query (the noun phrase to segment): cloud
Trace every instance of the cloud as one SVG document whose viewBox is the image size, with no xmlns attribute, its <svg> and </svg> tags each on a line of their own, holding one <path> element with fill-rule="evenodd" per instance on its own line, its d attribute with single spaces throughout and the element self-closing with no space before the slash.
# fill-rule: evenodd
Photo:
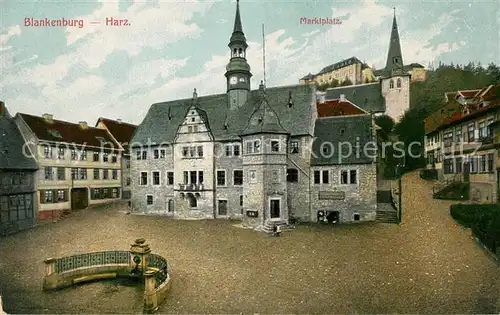
<svg viewBox="0 0 500 315">
<path fill-rule="evenodd" d="M 197 74 L 190 76 L 183 75 L 182 70 L 190 64 L 191 58 L 175 58 L 170 56 L 148 58 L 140 53 L 162 48 L 184 39 L 197 39 L 203 32 L 195 22 L 197 15 L 203 15 L 212 6 L 211 2 L 177 4 L 173 2 L 160 1 L 152 7 L 136 0 L 125 12 L 120 12 L 117 3 L 102 1 L 98 9 L 88 15 L 79 17 L 87 24 L 82 28 L 68 28 L 65 33 L 69 51 L 51 61 L 17 71 L 14 65 L 12 50 L 0 54 L 0 69 L 10 69 L 11 73 L 3 77 L 2 85 L 27 84 L 34 92 L 29 95 L 18 95 L 6 100 L 7 105 L 14 104 L 17 110 L 39 114 L 49 111 L 61 119 L 73 121 L 83 120 L 94 121 L 101 116 L 113 117 L 139 124 L 152 103 L 190 97 L 195 87 L 200 96 L 226 92 L 224 73 L 229 59 L 229 51 L 212 55 L 199 69 Z M 289 30 L 280 29 L 267 34 L 265 38 L 266 52 L 266 72 L 268 87 L 296 84 L 303 75 L 316 72 L 327 65 L 355 56 L 379 67 L 385 65 L 393 12 L 391 7 L 369 0 L 346 9 L 331 9 L 331 18 L 341 18 L 342 25 L 323 26 L 298 32 L 294 37 Z M 432 39 L 440 35 L 443 30 L 454 21 L 454 12 L 447 12 L 424 30 L 400 29 L 401 41 L 405 63 L 415 62 L 426 63 L 442 54 L 463 47 L 464 43 L 450 43 L 432 44 Z M 126 52 L 130 63 L 120 84 L 111 85 L 100 74 L 99 67 L 116 51 Z M 263 76 L 262 44 L 259 37 L 254 41 L 249 41 L 247 56 L 252 72 L 252 88 L 256 88 Z M 131 27 L 108 27 L 104 25 L 107 16 L 130 20 Z M 70 81 L 65 80 L 70 68 L 77 65 L 89 70 L 83 77 Z M 90 25 L 90 21 L 100 21 L 101 25 Z M 10 36 L 16 36 L 19 31 L 13 29 Z M 404 15 L 404 11 L 398 8 L 398 15 Z M 29 58 L 19 64 L 31 62 Z"/>
<path fill-rule="evenodd" d="M 8 42 L 11 37 L 21 35 L 21 29 L 19 25 L 15 25 L 8 28 L 6 33 L 0 35 L 0 47 L 4 48 L 3 46 Z M 4 49 L 0 49 L 1 50 L 6 50 Z"/>
<path fill-rule="evenodd" d="M 211 7 L 212 2 L 185 2 L 181 4 L 168 1 L 160 1 L 153 7 L 149 7 L 137 1 L 124 12 L 120 11 L 118 3 L 101 0 L 101 7 L 88 15 L 76 17 L 85 21 L 87 25 L 82 28 L 67 28 L 67 46 L 78 46 L 78 56 L 91 68 L 97 68 L 104 62 L 109 55 L 115 51 L 125 51 L 130 56 L 136 56 L 146 47 L 159 49 L 182 39 L 189 39 L 198 38 L 202 32 L 196 23 L 192 22 L 195 13 L 203 14 Z M 128 26 L 111 26 L 106 23 L 112 20 L 127 20 Z M 98 22 L 101 24 L 88 24 L 91 22 Z"/>
</svg>

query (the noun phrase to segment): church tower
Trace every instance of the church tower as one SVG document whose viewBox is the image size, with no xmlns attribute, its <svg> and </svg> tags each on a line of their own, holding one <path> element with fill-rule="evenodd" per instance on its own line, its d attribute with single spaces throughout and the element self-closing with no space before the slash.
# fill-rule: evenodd
<svg viewBox="0 0 500 315">
<path fill-rule="evenodd" d="M 398 122 L 410 106 L 410 75 L 404 68 L 401 46 L 395 12 L 395 7 L 394 9 L 394 14 L 387 58 L 384 74 L 381 80 L 382 94 L 384 96 L 386 105 L 386 114 Z"/>
<path fill-rule="evenodd" d="M 250 80 L 252 75 L 250 71 L 250 67 L 246 59 L 246 50 L 248 46 L 242 28 L 239 6 L 239 0 L 237 0 L 236 14 L 233 31 L 228 46 L 230 49 L 230 60 L 226 68 L 225 78 L 226 77 L 228 101 L 229 107 L 231 109 L 237 108 L 246 103 L 250 90 Z"/>
</svg>

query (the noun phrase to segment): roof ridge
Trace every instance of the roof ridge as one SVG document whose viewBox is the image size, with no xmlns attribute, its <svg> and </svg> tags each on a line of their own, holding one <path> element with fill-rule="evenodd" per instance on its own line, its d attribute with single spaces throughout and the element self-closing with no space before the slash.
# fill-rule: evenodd
<svg viewBox="0 0 500 315">
<path fill-rule="evenodd" d="M 103 117 L 99 117 L 98 121 L 101 120 L 101 119 L 110 121 L 115 122 L 119 124 L 123 124 L 132 126 L 137 127 L 137 125 L 127 122 L 121 121 L 115 120 L 117 119 L 112 119 Z"/>
<path fill-rule="evenodd" d="M 79 123 L 75 123 L 63 120 L 55 119 L 51 119 L 54 121 L 52 122 L 63 123 L 69 125 L 79 126 Z M 39 116 L 30 114 L 22 113 L 18 113 L 19 115 L 24 116 L 28 116 L 36 118 L 43 120 L 45 120 L 43 116 Z M 87 123 L 87 129 L 91 129 L 104 130 L 104 129 L 99 128 L 88 125 L 88 122 L 84 121 Z"/>
</svg>

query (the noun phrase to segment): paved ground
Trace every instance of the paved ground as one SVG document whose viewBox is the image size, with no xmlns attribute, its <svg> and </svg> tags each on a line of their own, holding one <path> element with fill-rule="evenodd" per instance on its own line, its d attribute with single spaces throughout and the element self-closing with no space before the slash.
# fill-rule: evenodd
<svg viewBox="0 0 500 315">
<path fill-rule="evenodd" d="M 257 232 L 235 228 L 227 221 L 176 221 L 143 216 L 128 216 L 114 209 L 85 211 L 77 213 L 58 223 L 41 226 L 25 232 L 0 239 L 0 290 L 6 311 L 12 313 L 139 313 L 142 306 L 142 289 L 124 282 L 101 282 L 83 285 L 53 293 L 41 293 L 41 281 L 44 271 L 42 262 L 44 258 L 62 256 L 80 252 L 116 249 L 127 250 L 131 242 L 138 237 L 146 238 L 152 249 L 170 260 L 173 272 L 173 289 L 159 312 L 164 313 L 498 313 L 500 309 L 500 268 L 470 239 L 470 232 L 456 225 L 448 215 L 449 202 L 430 199 L 430 185 L 423 183 L 415 172 L 404 178 L 403 195 L 404 216 L 402 225 L 376 224 L 353 225 L 333 229 L 322 226 L 304 226 L 277 239 Z"/>
</svg>

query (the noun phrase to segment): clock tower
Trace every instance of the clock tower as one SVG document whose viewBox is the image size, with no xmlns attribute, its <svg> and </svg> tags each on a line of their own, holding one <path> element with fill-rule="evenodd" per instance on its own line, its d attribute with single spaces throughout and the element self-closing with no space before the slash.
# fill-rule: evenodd
<svg viewBox="0 0 500 315">
<path fill-rule="evenodd" d="M 227 86 L 228 103 L 230 109 L 237 108 L 246 103 L 250 90 L 250 80 L 252 75 L 250 71 L 250 67 L 246 59 L 246 50 L 248 46 L 242 28 L 239 7 L 239 0 L 237 0 L 236 14 L 235 18 L 234 27 L 228 46 L 230 49 L 230 60 L 226 68 L 226 72 L 225 74 Z"/>
</svg>

